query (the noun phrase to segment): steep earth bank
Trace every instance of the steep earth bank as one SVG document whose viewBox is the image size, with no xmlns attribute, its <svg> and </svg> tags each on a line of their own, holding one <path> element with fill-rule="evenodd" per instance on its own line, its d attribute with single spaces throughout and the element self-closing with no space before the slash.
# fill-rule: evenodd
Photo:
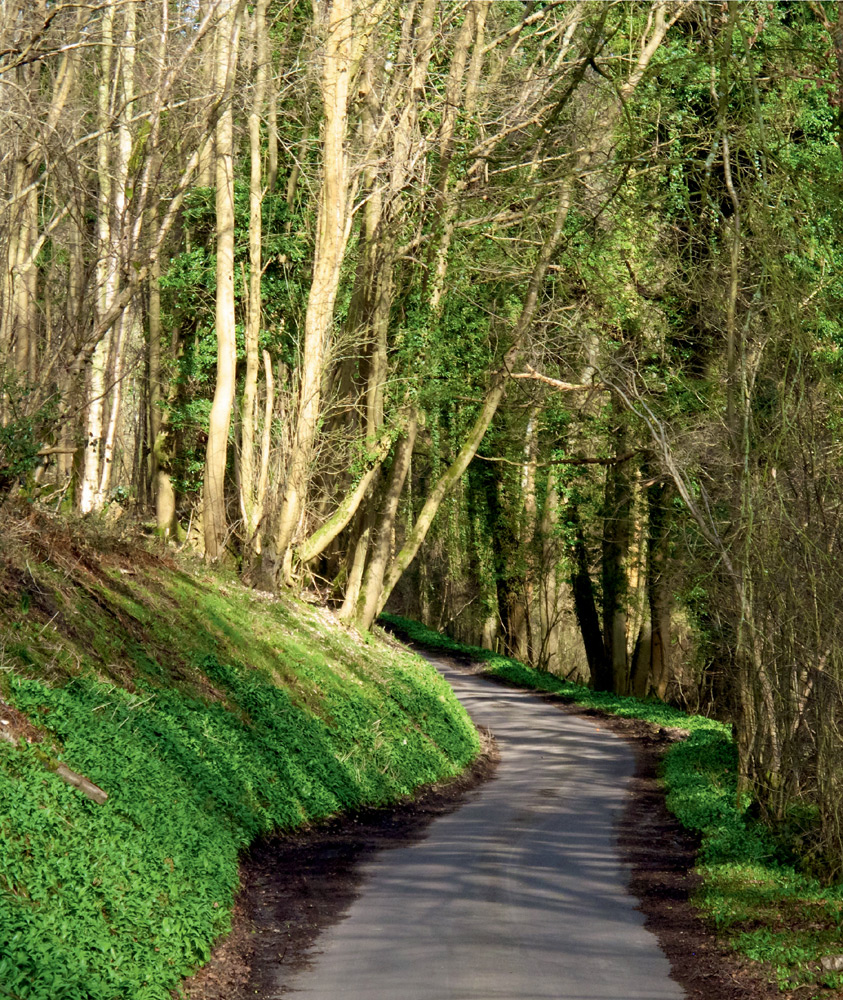
<svg viewBox="0 0 843 1000">
<path fill-rule="evenodd" d="M 36 512 L 7 524 L 0 562 L 0 869 L 0 996 L 21 1000 L 170 1000 L 170 989 L 210 954 L 213 941 L 228 930 L 238 881 L 238 856 L 250 843 L 274 830 L 296 828 L 345 809 L 381 805 L 405 796 L 418 786 L 458 774 L 479 753 L 479 737 L 448 686 L 420 659 L 374 638 L 363 640 L 337 626 L 331 615 L 316 607 L 247 590 L 229 576 L 175 560 L 89 523 L 74 524 Z"/>
</svg>

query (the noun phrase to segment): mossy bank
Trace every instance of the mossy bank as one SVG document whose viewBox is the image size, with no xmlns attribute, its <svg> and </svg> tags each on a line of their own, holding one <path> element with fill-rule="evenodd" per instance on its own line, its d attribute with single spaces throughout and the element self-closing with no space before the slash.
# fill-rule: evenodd
<svg viewBox="0 0 843 1000">
<path fill-rule="evenodd" d="M 364 640 L 340 628 L 322 609 L 245 590 L 235 579 L 196 567 L 194 571 L 128 542 L 71 531 L 63 522 L 40 515 L 15 523 L 0 558 L 0 718 L 6 738 L 0 742 L 0 996 L 23 1000 L 166 1000 L 183 975 L 207 958 L 213 941 L 227 929 L 238 880 L 238 853 L 257 836 L 274 828 L 288 828 L 357 805 L 385 803 L 463 769 L 480 749 L 476 732 L 449 688 L 425 662 L 374 637 Z M 67 768 L 108 794 L 103 805 L 61 779 Z"/>
</svg>

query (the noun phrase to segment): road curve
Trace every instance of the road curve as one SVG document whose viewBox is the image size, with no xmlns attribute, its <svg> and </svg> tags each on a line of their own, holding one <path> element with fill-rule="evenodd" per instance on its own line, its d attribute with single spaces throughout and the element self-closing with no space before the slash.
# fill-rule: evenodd
<svg viewBox="0 0 843 1000">
<path fill-rule="evenodd" d="M 594 720 L 567 715 L 530 693 L 512 690 L 432 661 L 443 671 L 476 722 L 493 730 L 502 758 L 494 778 L 473 792 L 460 809 L 433 822 L 424 841 L 378 854 L 365 864 L 361 892 L 344 919 L 319 936 L 308 967 L 281 982 L 263 1000 L 292 996 L 308 1000 L 680 1000 L 687 995 L 669 976 L 669 964 L 626 891 L 626 875 L 617 853 L 613 829 L 633 767 L 633 754 L 624 742 Z"/>
</svg>

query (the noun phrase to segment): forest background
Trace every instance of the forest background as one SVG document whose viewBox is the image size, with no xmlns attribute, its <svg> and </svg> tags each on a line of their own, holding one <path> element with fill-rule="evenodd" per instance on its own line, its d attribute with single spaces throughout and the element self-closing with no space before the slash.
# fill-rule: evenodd
<svg viewBox="0 0 843 1000">
<path fill-rule="evenodd" d="M 153 518 L 163 543 L 196 546 L 211 560 L 230 559 L 256 589 L 310 588 L 363 631 L 388 604 L 458 637 L 601 689 L 669 700 L 731 720 L 738 739 L 741 789 L 766 819 L 790 824 L 826 876 L 843 870 L 841 568 L 841 148 L 843 144 L 843 6 L 837 3 L 364 0 L 100 0 L 0 0 L 0 498 L 8 510 L 33 502 L 70 515 Z"/>
</svg>

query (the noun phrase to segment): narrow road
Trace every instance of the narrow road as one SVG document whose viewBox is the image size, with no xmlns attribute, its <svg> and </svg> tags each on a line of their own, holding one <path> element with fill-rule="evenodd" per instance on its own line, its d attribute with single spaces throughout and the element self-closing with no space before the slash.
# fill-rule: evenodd
<svg viewBox="0 0 843 1000">
<path fill-rule="evenodd" d="M 319 936 L 308 967 L 263 999 L 290 995 L 314 1000 L 681 1000 L 686 993 L 669 977 L 669 964 L 625 889 L 626 875 L 616 852 L 613 829 L 634 766 L 633 755 L 624 742 L 591 719 L 569 716 L 533 695 L 511 690 L 446 667 L 436 661 L 477 723 L 493 730 L 502 758 L 494 778 L 471 793 L 464 807 L 433 822 L 424 841 L 377 855 L 365 865 L 361 894 L 344 919 Z"/>
</svg>

